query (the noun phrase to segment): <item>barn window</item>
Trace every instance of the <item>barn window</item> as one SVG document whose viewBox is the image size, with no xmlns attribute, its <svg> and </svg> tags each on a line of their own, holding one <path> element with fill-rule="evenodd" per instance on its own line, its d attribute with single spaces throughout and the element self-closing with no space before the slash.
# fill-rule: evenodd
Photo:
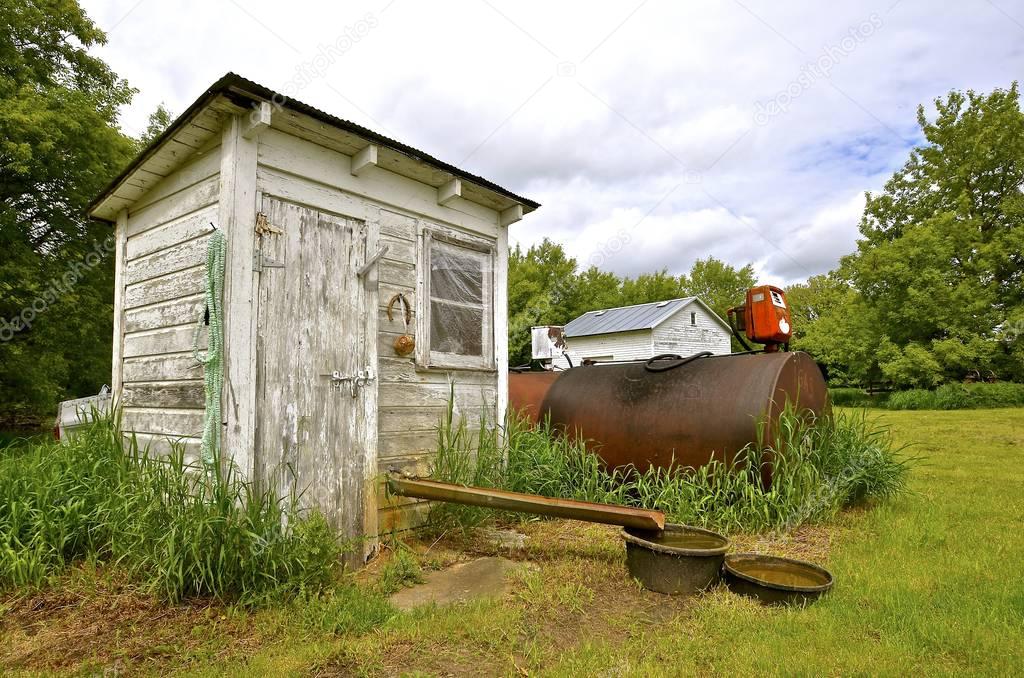
<svg viewBox="0 0 1024 678">
<path fill-rule="evenodd" d="M 485 241 L 440 230 L 425 229 L 422 236 L 420 278 L 421 299 L 419 303 L 420 319 L 417 346 L 417 361 L 422 367 L 493 368 L 493 288 L 494 248 Z"/>
<path fill-rule="evenodd" d="M 690 323 L 693 327 L 694 326 L 696 325 L 696 313 L 691 311 L 690 316 Z"/>
</svg>

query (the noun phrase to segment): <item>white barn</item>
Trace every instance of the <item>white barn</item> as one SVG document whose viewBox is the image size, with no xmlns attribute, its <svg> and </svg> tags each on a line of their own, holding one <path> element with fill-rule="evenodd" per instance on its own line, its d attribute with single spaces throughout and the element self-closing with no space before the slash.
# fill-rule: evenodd
<svg viewBox="0 0 1024 678">
<path fill-rule="evenodd" d="M 604 362 L 630 360 L 645 360 L 659 354 L 678 354 L 685 357 L 702 351 L 710 351 L 716 354 L 727 354 L 731 352 L 731 330 L 728 324 L 715 313 L 697 296 L 587 312 L 566 325 L 564 331 L 568 357 L 576 367 L 584 361 Z M 565 356 L 553 360 L 553 367 L 565 369 L 570 365 Z"/>
<path fill-rule="evenodd" d="M 501 422 L 507 402 L 507 227 L 539 204 L 406 145 L 298 102 L 231 73 L 214 84 L 93 201 L 89 216 L 114 224 L 117 244 L 112 389 L 123 412 L 123 427 L 157 450 L 179 441 L 194 456 L 205 424 L 203 369 L 192 356 L 193 335 L 205 312 L 206 249 L 215 224 L 227 240 L 223 302 L 224 332 L 223 455 L 260 486 L 305 492 L 303 502 L 321 509 L 340 535 L 365 541 L 364 556 L 373 550 L 376 534 L 418 524 L 427 506 L 414 500 L 386 500 L 377 481 L 391 467 L 424 474 L 436 445 L 436 429 L 453 385 L 456 409 L 470 422 Z"/>
</svg>

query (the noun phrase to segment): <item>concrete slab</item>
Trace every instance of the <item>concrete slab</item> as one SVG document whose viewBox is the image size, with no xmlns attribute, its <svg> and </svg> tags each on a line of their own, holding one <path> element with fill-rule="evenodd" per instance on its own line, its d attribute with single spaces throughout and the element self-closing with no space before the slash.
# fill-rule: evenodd
<svg viewBox="0 0 1024 678">
<path fill-rule="evenodd" d="M 469 562 L 456 564 L 446 569 L 426 574 L 424 583 L 395 593 L 391 598 L 392 604 L 399 609 L 406 610 L 427 604 L 446 605 L 480 598 L 499 597 L 508 591 L 510 583 L 505 575 L 518 564 L 508 559 L 499 557 L 483 557 Z"/>
</svg>

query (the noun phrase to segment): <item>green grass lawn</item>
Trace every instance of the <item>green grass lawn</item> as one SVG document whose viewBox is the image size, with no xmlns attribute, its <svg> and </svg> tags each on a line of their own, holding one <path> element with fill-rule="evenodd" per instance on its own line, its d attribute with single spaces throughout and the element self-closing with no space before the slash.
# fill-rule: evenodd
<svg viewBox="0 0 1024 678">
<path fill-rule="evenodd" d="M 17 591 L 0 598 L 0 673 L 127 671 L 131 673 L 381 675 L 636 675 L 784 673 L 802 674 L 1017 673 L 1024 664 L 1024 533 L 1024 469 L 1024 408 L 1003 410 L 872 412 L 922 459 L 911 474 L 911 494 L 884 505 L 844 512 L 834 525 L 804 527 L 782 537 L 739 536 L 738 546 L 811 559 L 827 565 L 837 577 L 832 595 L 807 609 L 762 608 L 721 588 L 689 601 L 642 591 L 626 575 L 622 544 L 613 528 L 547 520 L 515 526 L 530 537 L 524 550 L 509 551 L 477 537 L 409 540 L 407 545 L 426 569 L 481 555 L 500 554 L 522 561 L 506 598 L 455 607 L 392 615 L 344 596 L 251 611 L 205 602 L 168 606 L 141 596 L 114 571 L 80 567 L 43 592 Z M 395 577 L 394 562 L 409 563 L 389 552 L 357 577 L 364 582 Z"/>
<path fill-rule="evenodd" d="M 552 671 L 577 671 L 583 673 L 625 663 L 637 672 L 722 672 L 732 674 L 782 672 L 815 675 L 843 673 L 887 674 L 950 673 L 1014 674 L 1024 668 L 1024 579 L 1019 572 L 1024 559 L 1024 410 L 883 413 L 876 416 L 893 427 L 899 441 L 916 444 L 912 451 L 924 459 L 912 476 L 914 495 L 844 520 L 845 527 L 830 551 L 829 565 L 838 581 L 830 598 L 808 609 L 780 611 L 758 608 L 719 590 L 693 608 L 691 612 L 620 646 L 601 642 L 569 652 Z"/>
</svg>

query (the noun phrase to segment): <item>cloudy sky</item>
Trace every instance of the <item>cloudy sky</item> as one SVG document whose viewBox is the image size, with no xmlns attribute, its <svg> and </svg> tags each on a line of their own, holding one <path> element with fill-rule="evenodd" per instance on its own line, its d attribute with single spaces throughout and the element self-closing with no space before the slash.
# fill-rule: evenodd
<svg viewBox="0 0 1024 678">
<path fill-rule="evenodd" d="M 176 115 L 226 71 L 233 71 L 300 100 L 389 135 L 543 203 L 542 208 L 511 228 L 512 239 L 528 246 L 546 236 L 563 243 L 578 260 L 628 275 L 662 268 L 684 273 L 696 258 L 712 255 L 737 265 L 753 263 L 764 281 L 789 282 L 832 269 L 840 256 L 853 250 L 865 190 L 877 190 L 919 140 L 915 109 L 954 88 L 984 90 L 1007 86 L 1024 72 L 1024 2 L 1017 0 L 818 2 L 624 0 L 616 3 L 465 0 L 443 4 L 398 0 L 323 3 L 240 0 L 84 0 L 87 12 L 108 33 L 109 44 L 95 51 L 141 91 L 122 117 L 125 130 L 137 134 L 161 101 Z"/>
</svg>

